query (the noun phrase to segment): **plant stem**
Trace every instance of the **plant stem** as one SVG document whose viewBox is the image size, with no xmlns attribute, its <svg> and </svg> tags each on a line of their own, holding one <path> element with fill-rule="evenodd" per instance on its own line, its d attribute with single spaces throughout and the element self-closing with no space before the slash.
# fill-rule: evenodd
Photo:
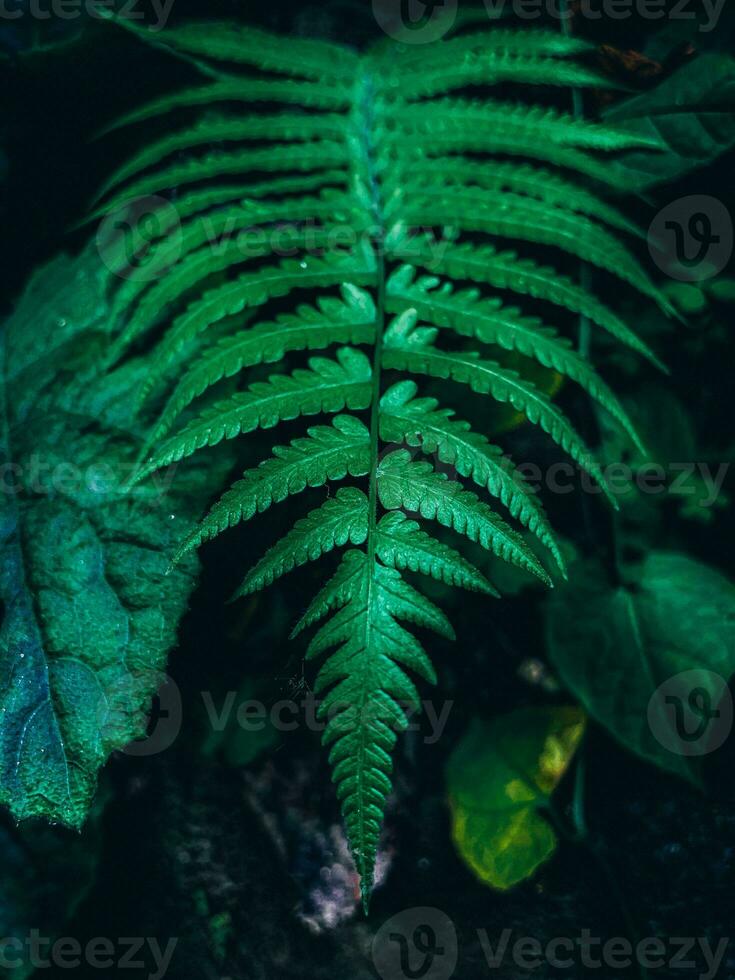
<svg viewBox="0 0 735 980">
<path fill-rule="evenodd" d="M 631 943 L 637 946 L 642 938 L 629 905 L 613 869 L 605 854 L 595 842 L 589 830 L 585 809 L 586 761 L 586 738 L 578 750 L 575 775 L 574 795 L 572 805 L 572 813 L 573 829 L 570 829 L 565 818 L 552 803 L 549 809 L 549 815 L 555 828 L 561 837 L 571 843 L 585 848 L 594 859 L 601 871 L 621 913 L 626 930 Z M 649 980 L 650 976 L 647 970 L 641 963 L 636 963 L 640 980 Z"/>
</svg>

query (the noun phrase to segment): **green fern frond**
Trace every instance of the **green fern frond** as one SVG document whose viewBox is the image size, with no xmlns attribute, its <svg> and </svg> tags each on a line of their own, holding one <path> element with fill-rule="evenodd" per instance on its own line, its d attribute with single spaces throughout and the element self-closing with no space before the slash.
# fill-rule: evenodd
<svg viewBox="0 0 735 980">
<path fill-rule="evenodd" d="M 566 575 L 564 560 L 541 503 L 515 472 L 500 448 L 489 444 L 484 435 L 472 431 L 469 423 L 454 419 L 452 409 L 441 409 L 434 398 L 415 398 L 417 387 L 414 382 L 405 381 L 391 387 L 382 397 L 380 407 L 380 434 L 384 442 L 419 447 L 429 455 L 436 454 L 441 463 L 454 467 L 460 475 L 471 479 L 503 504 L 514 518 L 532 533 L 550 551 L 562 574 Z"/>
<path fill-rule="evenodd" d="M 180 151 L 215 143 L 234 143 L 242 141 L 306 141 L 324 139 L 337 141 L 344 138 L 347 131 L 347 122 L 343 116 L 322 114 L 315 116 L 282 113 L 274 115 L 253 117 L 243 122 L 234 117 L 207 118 L 190 127 L 165 137 L 147 147 L 115 171 L 101 189 L 100 197 L 111 189 Z"/>
<path fill-rule="evenodd" d="M 329 499 L 321 506 L 296 523 L 293 529 L 271 548 L 246 576 L 234 597 L 244 596 L 260 590 L 293 569 L 318 558 L 337 547 L 342 547 L 348 543 L 358 545 L 365 542 L 368 532 L 368 500 L 363 492 L 353 487 L 346 487 L 338 490 L 335 497 Z"/>
<path fill-rule="evenodd" d="M 437 199 L 432 196 L 417 196 L 403 210 L 403 219 L 413 226 L 440 226 L 451 225 L 464 231 L 481 232 L 492 236 L 557 247 L 622 279 L 653 299 L 668 311 L 671 307 L 626 247 L 612 234 L 586 216 L 573 211 L 568 211 L 506 191 L 478 193 L 470 189 L 454 191 L 450 197 Z"/>
<path fill-rule="evenodd" d="M 111 360 L 118 358 L 127 347 L 155 324 L 166 308 L 178 298 L 191 291 L 197 283 L 238 265 L 279 254 L 291 255 L 320 248 L 326 251 L 334 237 L 333 228 L 344 224 L 359 231 L 362 218 L 352 197 L 344 194 L 324 192 L 318 196 L 296 199 L 289 205 L 243 200 L 173 228 L 165 226 L 173 219 L 166 213 L 159 222 L 160 239 L 151 237 L 152 246 L 146 259 L 158 269 L 158 278 L 152 286 L 145 279 L 129 281 L 118 290 L 112 305 L 111 317 L 115 321 L 125 314 L 128 322 L 115 343 Z M 129 261 L 125 243 L 120 242 L 120 264 L 123 268 Z M 275 225 L 284 220 L 288 207 L 289 222 L 267 230 L 263 225 Z M 132 306 L 144 292 L 143 298 L 133 311 Z M 310 223 L 317 219 L 322 223 L 317 227 Z M 185 198 L 184 205 L 190 206 L 190 198 Z M 167 238 L 166 231 L 173 231 Z"/>
<path fill-rule="evenodd" d="M 619 87 L 614 81 L 583 65 L 538 55 L 524 56 L 514 52 L 501 52 L 490 56 L 486 53 L 465 56 L 462 62 L 451 64 L 444 63 L 433 67 L 428 66 L 422 71 L 396 71 L 395 80 L 399 84 L 402 97 L 410 101 L 416 101 L 470 86 L 483 86 L 504 83 L 518 83 L 578 87 L 615 88 Z"/>
<path fill-rule="evenodd" d="M 255 242 L 244 241 L 238 236 L 217 247 L 210 244 L 177 258 L 180 240 L 171 243 L 170 249 L 164 241 L 152 252 L 151 261 L 161 262 L 162 276 L 146 290 L 147 283 L 136 283 L 128 289 L 121 290 L 113 304 L 112 316 L 117 320 L 126 314 L 127 323 L 113 345 L 111 356 L 113 361 L 120 357 L 130 345 L 138 340 L 156 325 L 170 306 L 180 298 L 190 293 L 197 284 L 235 267 L 271 256 L 281 248 L 296 252 L 304 250 L 308 242 L 322 242 L 326 240 L 324 235 L 315 230 L 305 233 L 295 228 L 281 229 L 278 236 L 269 236 Z M 260 305 L 268 299 L 268 293 L 258 292 L 259 284 L 266 284 L 289 272 L 289 265 L 266 270 L 259 269 L 257 273 L 243 273 L 251 284 L 252 306 Z M 182 344 L 198 333 L 201 327 L 197 327 L 194 332 L 184 337 Z M 144 293 L 137 306 L 133 306 L 140 293 Z M 180 324 L 189 324 L 189 320 L 182 316 Z M 206 227 L 202 227 L 202 237 L 206 240 Z"/>
<path fill-rule="evenodd" d="M 577 284 L 557 271 L 510 251 L 500 252 L 491 246 L 477 246 L 469 242 L 456 244 L 442 243 L 438 249 L 430 241 L 414 238 L 407 248 L 398 236 L 395 244 L 390 246 L 398 258 L 412 265 L 456 279 L 464 279 L 511 291 L 553 304 L 585 317 L 608 332 L 613 337 L 641 354 L 662 370 L 666 370 L 653 352 L 621 319 L 616 313 L 583 286 Z"/>
<path fill-rule="evenodd" d="M 208 408 L 180 431 L 163 442 L 153 457 L 136 477 L 140 480 L 156 470 L 183 459 L 205 446 L 213 447 L 224 439 L 231 439 L 259 428 L 271 428 L 283 421 L 324 412 L 337 413 L 344 409 L 359 410 L 367 408 L 372 397 L 370 361 L 360 351 L 343 347 L 337 354 L 337 361 L 315 356 L 309 362 L 309 369 L 298 369 L 291 375 L 275 375 L 265 382 L 255 382 L 246 392 L 238 393 Z"/>
<path fill-rule="evenodd" d="M 618 209 L 590 190 L 550 170 L 541 167 L 496 161 L 479 161 L 457 156 L 433 158 L 428 161 L 414 161 L 407 173 L 401 172 L 385 181 L 396 201 L 386 208 L 388 215 L 400 213 L 401 201 L 417 194 L 431 195 L 437 200 L 461 191 L 470 191 L 477 196 L 483 190 L 496 191 L 506 190 L 542 201 L 552 208 L 560 207 L 572 211 L 579 212 L 637 237 L 643 237 L 644 232 Z M 487 204 L 496 199 L 494 194 L 480 197 Z M 612 169 L 610 184 L 614 186 L 613 180 L 618 172 Z"/>
<path fill-rule="evenodd" d="M 418 706 L 419 694 L 405 667 L 432 684 L 436 679 L 431 663 L 417 640 L 399 622 L 409 622 L 453 639 L 453 630 L 441 611 L 402 579 L 395 569 L 385 567 L 362 552 L 347 552 L 337 573 L 308 608 L 295 632 L 337 610 L 329 621 L 319 629 L 308 648 L 307 657 L 313 659 L 336 647 L 324 664 L 314 685 L 317 695 L 324 695 L 318 715 L 329 720 L 322 740 L 330 748 L 330 762 L 360 878 L 364 904 L 367 910 L 373 879 L 382 814 L 390 788 L 391 754 L 398 732 L 407 726 L 404 709 Z"/>
<path fill-rule="evenodd" d="M 411 309 L 416 312 L 418 319 L 439 327 L 451 329 L 461 336 L 468 337 L 534 358 L 542 366 L 554 370 L 576 382 L 613 416 L 629 435 L 636 446 L 643 451 L 640 438 L 628 415 L 617 398 L 588 361 L 575 352 L 567 338 L 562 337 L 535 317 L 523 316 L 520 310 L 503 306 L 502 300 L 485 298 L 475 289 L 455 291 L 451 283 L 427 276 L 414 281 L 413 269 L 407 266 L 396 272 L 387 286 L 386 310 L 399 314 Z"/>
<path fill-rule="evenodd" d="M 407 570 L 421 573 L 450 586 L 455 586 L 500 597 L 481 573 L 457 551 L 423 531 L 417 522 L 410 519 L 399 510 L 384 514 L 379 523 L 377 529 L 376 554 L 382 563 L 399 571 Z"/>
<path fill-rule="evenodd" d="M 224 22 L 208 22 L 205 28 L 197 24 L 188 24 L 168 29 L 159 36 L 147 37 L 147 41 L 193 56 L 254 67 L 262 70 L 299 78 L 331 81 L 348 85 L 353 82 L 359 63 L 357 55 L 342 46 L 322 41 L 280 37 L 256 28 Z M 126 27 L 136 30 L 131 21 L 126 21 Z"/>
<path fill-rule="evenodd" d="M 233 202 L 237 205 L 245 207 L 250 203 L 265 198 L 271 198 L 279 202 L 288 195 L 297 193 L 303 196 L 306 192 L 319 191 L 330 185 L 344 186 L 349 174 L 343 170 L 327 170 L 319 172 L 308 173 L 228 185 L 219 184 L 202 188 L 177 197 L 175 207 L 176 216 L 181 224 L 187 218 Z M 165 227 L 154 229 L 155 237 L 167 231 Z"/>
<path fill-rule="evenodd" d="M 349 153 L 345 145 L 333 141 L 316 139 L 305 145 L 278 145 L 273 147 L 224 151 L 212 151 L 200 157 L 173 163 L 126 185 L 123 189 L 95 209 L 90 216 L 90 220 L 117 212 L 126 202 L 153 195 L 175 188 L 227 176 L 254 173 L 283 173 L 316 171 L 337 168 L 349 162 Z M 106 181 L 95 197 L 95 202 L 101 201 L 118 181 Z"/>
<path fill-rule="evenodd" d="M 505 144 L 512 145 L 515 138 L 524 140 L 532 135 L 541 143 L 540 152 L 551 147 L 569 147 L 608 153 L 635 148 L 653 150 L 661 149 L 660 141 L 631 130 L 578 119 L 574 115 L 549 108 L 523 104 L 447 98 L 416 106 L 408 106 L 395 110 L 385 122 L 388 127 L 405 133 L 430 137 L 426 148 L 433 152 L 437 141 L 451 145 L 456 149 L 489 150 L 493 152 L 511 152 L 502 148 Z"/>
<path fill-rule="evenodd" d="M 348 90 L 319 82 L 311 82 L 271 79 L 262 81 L 252 80 L 245 87 L 239 79 L 224 78 L 219 80 L 203 84 L 158 98 L 118 118 L 100 130 L 98 136 L 103 136 L 123 127 L 152 119 L 176 110 L 211 105 L 220 102 L 249 103 L 283 103 L 312 109 L 335 110 L 347 108 L 350 104 L 350 94 Z"/>
<path fill-rule="evenodd" d="M 243 274 L 233 281 L 212 289 L 190 305 L 173 323 L 157 350 L 156 361 L 141 390 L 141 399 L 145 398 L 174 361 L 176 355 L 192 340 L 224 317 L 231 316 L 249 307 L 258 307 L 272 299 L 282 297 L 295 290 L 336 286 L 345 283 L 369 285 L 375 282 L 376 270 L 369 256 L 363 254 L 358 256 L 335 253 L 321 258 L 310 256 L 300 260 L 287 258 L 278 265 Z"/>
<path fill-rule="evenodd" d="M 317 426 L 309 429 L 307 437 L 297 438 L 287 447 L 274 447 L 272 458 L 264 461 L 254 470 L 246 471 L 243 478 L 224 494 L 197 528 L 184 542 L 175 560 L 189 550 L 214 537 L 229 528 L 248 520 L 291 495 L 343 479 L 347 476 L 364 477 L 369 473 L 370 451 L 369 430 L 360 420 L 352 416 L 336 416 L 331 426 Z"/>
<path fill-rule="evenodd" d="M 409 451 L 397 450 L 381 460 L 378 472 L 378 493 L 381 504 L 388 510 L 403 508 L 448 527 L 506 561 L 534 574 L 547 585 L 552 585 L 551 580 L 536 557 L 519 535 L 473 493 L 462 488 L 459 483 L 448 480 L 446 473 L 437 473 L 429 462 L 412 461 Z"/>
<path fill-rule="evenodd" d="M 384 365 L 388 368 L 467 384 L 477 394 L 491 394 L 496 401 L 510 404 L 525 415 L 528 421 L 539 426 L 584 469 L 594 477 L 614 505 L 616 500 L 611 494 L 601 468 L 567 418 L 548 396 L 518 374 L 492 361 L 482 360 L 476 352 L 463 353 L 443 351 L 432 345 L 438 331 L 434 328 L 416 328 L 416 313 L 409 311 L 395 319 L 386 332 Z"/>
<path fill-rule="evenodd" d="M 347 547 L 335 574 L 309 605 L 293 634 L 320 622 L 306 655 L 324 660 L 317 679 L 333 774 L 367 906 L 397 732 L 406 724 L 404 709 L 420 697 L 410 673 L 433 683 L 434 670 L 409 625 L 454 636 L 445 615 L 402 577 L 413 572 L 487 595 L 496 593 L 479 569 L 442 538 L 451 530 L 550 586 L 551 578 L 526 539 L 538 544 L 564 575 L 562 552 L 538 497 L 518 476 L 505 453 L 435 398 L 420 397 L 410 374 L 458 382 L 464 392 L 514 406 L 605 487 L 604 474 L 570 420 L 526 375 L 532 363 L 571 379 L 637 441 L 635 429 L 610 388 L 563 334 L 569 315 L 580 316 L 656 364 L 655 355 L 596 290 L 596 276 L 614 275 L 620 290 L 672 310 L 622 237 L 642 232 L 610 195 L 628 192 L 614 155 L 629 148 L 656 154 L 657 140 L 551 109 L 544 95 L 560 88 L 604 85 L 587 58 L 591 46 L 555 32 L 495 29 L 425 45 L 384 44 L 364 55 L 321 41 L 277 38 L 262 31 L 223 24 L 175 27 L 153 37 L 127 22 L 120 26 L 195 65 L 203 80 L 140 106 L 108 128 L 156 120 L 162 130 L 116 171 L 99 191 L 93 216 L 109 216 L 139 197 L 166 195 L 145 252 L 158 272 L 152 280 L 124 279 L 110 297 L 114 335 L 109 362 L 134 354 L 148 365 L 136 405 L 142 412 L 164 405 L 152 425 L 139 478 L 238 435 L 324 414 L 334 417 L 280 440 L 269 457 L 228 488 L 181 548 L 182 553 L 308 489 L 325 494 L 325 501 L 283 534 L 247 575 L 238 594 L 247 595 L 327 552 Z M 514 102 L 446 97 L 461 86 L 478 93 L 502 80 L 526 95 Z M 569 257 L 583 260 L 590 274 L 571 279 L 554 268 Z M 518 372 L 494 360 L 489 345 L 517 355 Z M 266 363 L 277 366 L 269 380 L 252 380 L 247 370 Z M 128 258 L 122 241 L 112 261 L 124 272 Z M 335 357 L 306 356 L 340 344 Z M 513 526 L 495 512 L 495 500 Z"/>
<path fill-rule="evenodd" d="M 426 69 L 455 64 L 467 57 L 504 54 L 525 57 L 569 58 L 589 53 L 595 50 L 591 43 L 579 37 L 567 36 L 560 32 L 542 29 L 536 29 L 532 31 L 493 26 L 493 30 L 468 33 L 461 36 L 442 40 L 426 51 L 406 47 L 400 48 L 398 56 L 401 67 Z M 392 62 L 396 57 L 395 47 L 386 52 Z"/>
<path fill-rule="evenodd" d="M 320 299 L 316 308 L 303 305 L 294 313 L 281 314 L 272 323 L 261 323 L 221 340 L 202 355 L 178 383 L 150 437 L 151 444 L 155 444 L 166 434 L 183 410 L 209 388 L 224 378 L 233 376 L 246 368 L 262 363 L 277 363 L 289 351 L 321 349 L 336 344 L 367 344 L 375 341 L 376 311 L 371 295 L 346 283 L 342 288 L 343 302 L 331 296 Z"/>
</svg>

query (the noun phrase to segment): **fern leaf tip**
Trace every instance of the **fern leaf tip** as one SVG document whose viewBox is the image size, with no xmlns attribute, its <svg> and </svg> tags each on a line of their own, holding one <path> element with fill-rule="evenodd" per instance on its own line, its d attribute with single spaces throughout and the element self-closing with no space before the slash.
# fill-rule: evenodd
<svg viewBox="0 0 735 980">
<path fill-rule="evenodd" d="M 363 913 L 366 919 L 369 918 L 370 905 L 372 894 L 370 885 L 364 886 L 361 880 L 360 887 Z"/>
</svg>

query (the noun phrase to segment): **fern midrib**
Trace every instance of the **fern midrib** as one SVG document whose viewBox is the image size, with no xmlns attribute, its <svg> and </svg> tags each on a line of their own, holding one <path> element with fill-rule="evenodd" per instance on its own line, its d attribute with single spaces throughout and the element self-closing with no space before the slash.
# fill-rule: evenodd
<svg viewBox="0 0 735 980">
<path fill-rule="evenodd" d="M 376 253 L 377 273 L 376 318 L 376 334 L 372 366 L 372 394 L 370 424 L 369 531 L 368 542 L 368 557 L 372 564 L 375 554 L 375 530 L 377 523 L 377 471 L 379 455 L 379 408 L 380 404 L 383 338 L 385 327 L 385 306 L 386 282 L 384 246 L 385 232 L 380 186 L 375 163 L 375 148 L 373 138 L 375 115 L 373 103 L 376 94 L 374 79 L 366 69 L 361 76 L 357 88 L 359 99 L 356 107 L 359 137 L 366 171 L 367 185 L 370 196 L 370 206 L 374 223 L 371 235 L 371 246 Z"/>
<path fill-rule="evenodd" d="M 372 366 L 372 390 L 370 424 L 370 452 L 367 554 L 368 559 L 367 606 L 363 675 L 368 675 L 373 671 L 370 659 L 373 598 L 375 583 L 375 559 L 377 540 L 377 510 L 378 494 L 377 475 L 379 456 L 379 420 L 383 340 L 385 325 L 385 305 L 386 281 L 384 240 L 385 232 L 380 185 L 375 162 L 374 130 L 376 121 L 374 107 L 376 88 L 372 74 L 364 68 L 357 83 L 356 118 L 373 220 L 371 247 L 375 253 L 377 269 L 376 332 Z M 364 821 L 365 811 L 366 738 L 367 727 L 358 721 L 359 735 L 357 750 L 358 798 L 358 838 L 360 845 L 361 879 L 366 869 L 364 847 L 366 833 Z M 369 676 L 363 676 L 360 687 L 361 694 L 359 719 L 364 718 L 365 703 L 371 688 Z M 368 893 L 363 889 L 363 900 L 367 911 Z"/>
</svg>

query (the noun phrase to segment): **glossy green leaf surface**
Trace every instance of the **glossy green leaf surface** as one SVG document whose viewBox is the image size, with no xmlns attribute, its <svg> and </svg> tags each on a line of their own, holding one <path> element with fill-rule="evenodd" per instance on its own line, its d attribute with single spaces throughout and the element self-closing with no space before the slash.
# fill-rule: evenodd
<svg viewBox="0 0 735 980">
<path fill-rule="evenodd" d="M 694 782 L 700 782 L 700 759 L 718 748 L 729 733 L 733 715 L 727 682 L 735 671 L 735 585 L 715 569 L 678 553 L 650 552 L 641 564 L 625 570 L 628 584 L 612 587 L 595 565 L 577 567 L 570 575 L 571 590 L 561 590 L 548 602 L 546 622 L 549 653 L 565 684 L 580 700 L 590 715 L 606 727 L 623 745 L 647 761 Z"/>
<path fill-rule="evenodd" d="M 659 138 L 666 151 L 656 155 L 632 153 L 620 159 L 621 170 L 642 190 L 682 177 L 694 170 L 713 162 L 735 144 L 735 116 L 732 109 L 735 96 L 735 59 L 725 54 L 703 53 L 680 68 L 653 90 L 625 101 L 608 112 L 606 117 L 612 122 L 623 122 L 638 132 Z"/>
<path fill-rule="evenodd" d="M 446 776 L 452 820 L 452 836 L 460 856 L 480 879 L 495 889 L 506 890 L 531 876 L 537 868 L 552 856 L 557 847 L 557 836 L 547 817 L 541 813 L 568 768 L 585 729 L 585 716 L 577 707 L 520 709 L 487 722 L 476 721 L 462 738 L 449 759 Z"/>
<path fill-rule="evenodd" d="M 141 377 L 139 364 L 131 363 L 108 377 L 100 369 L 100 345 L 107 329 L 105 289 L 108 273 L 94 251 L 77 261 L 63 257 L 39 271 L 3 329 L 3 370 L 2 466 L 13 478 L 12 491 L 2 495 L 0 671 L 0 799 L 19 820 L 37 815 L 78 828 L 84 821 L 96 786 L 98 771 L 110 754 L 144 734 L 149 703 L 162 679 L 168 653 L 175 641 L 177 626 L 195 582 L 196 565 L 189 560 L 167 575 L 173 550 L 201 512 L 207 483 L 197 468 L 127 494 L 120 488 L 132 471 L 141 436 L 130 424 L 129 398 Z M 59 369 L 62 350 L 67 370 Z"/>
</svg>

